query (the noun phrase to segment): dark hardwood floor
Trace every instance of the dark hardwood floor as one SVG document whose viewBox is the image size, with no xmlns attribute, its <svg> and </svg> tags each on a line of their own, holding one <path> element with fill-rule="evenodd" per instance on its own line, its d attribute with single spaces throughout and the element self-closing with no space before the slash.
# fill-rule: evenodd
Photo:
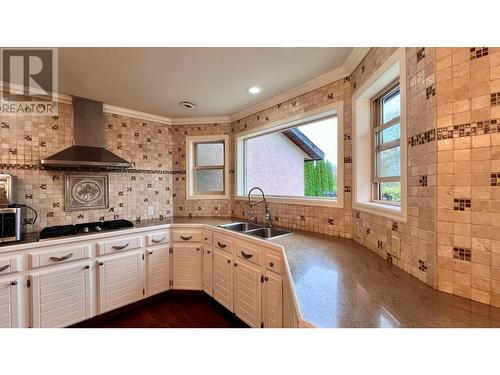
<svg viewBox="0 0 500 375">
<path fill-rule="evenodd" d="M 139 302 L 93 318 L 75 325 L 70 328 L 248 328 L 248 326 L 234 315 L 203 292 L 191 291 L 170 291 Z"/>
</svg>

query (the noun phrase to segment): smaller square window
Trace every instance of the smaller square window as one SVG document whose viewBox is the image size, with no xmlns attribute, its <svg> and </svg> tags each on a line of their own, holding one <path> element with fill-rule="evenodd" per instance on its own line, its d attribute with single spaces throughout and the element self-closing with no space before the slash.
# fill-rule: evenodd
<svg viewBox="0 0 500 375">
<path fill-rule="evenodd" d="M 188 157 L 187 185 L 188 191 L 188 198 L 195 199 L 201 198 L 206 199 L 214 199 L 227 198 L 227 175 L 228 157 L 226 147 L 228 140 L 228 136 L 206 136 L 204 137 L 188 137 L 187 141 Z"/>
</svg>

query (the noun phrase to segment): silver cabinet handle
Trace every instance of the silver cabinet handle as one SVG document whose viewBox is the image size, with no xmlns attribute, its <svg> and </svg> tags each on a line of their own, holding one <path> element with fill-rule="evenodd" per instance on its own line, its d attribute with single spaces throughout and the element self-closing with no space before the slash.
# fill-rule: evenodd
<svg viewBox="0 0 500 375">
<path fill-rule="evenodd" d="M 0 267 L 0 272 L 2 272 L 8 269 L 10 266 L 8 263 L 7 265 Z"/>
<path fill-rule="evenodd" d="M 56 257 L 54 256 L 50 257 L 50 260 L 58 262 L 66 260 L 72 257 L 73 255 L 73 253 L 70 253 L 66 255 L 61 257 Z"/>
<path fill-rule="evenodd" d="M 250 259 L 253 255 L 254 254 L 246 254 L 245 252 L 241 251 L 240 251 L 242 256 L 246 259 Z"/>
<path fill-rule="evenodd" d="M 227 246 L 227 244 L 224 244 L 218 241 L 218 246 L 223 249 L 224 248 L 228 247 Z"/>
<path fill-rule="evenodd" d="M 164 241 L 166 238 L 166 236 L 162 237 L 164 238 L 158 239 L 154 239 L 153 237 L 152 242 L 156 243 L 160 243 Z"/>
<path fill-rule="evenodd" d="M 112 248 L 116 250 L 120 250 L 124 249 L 129 246 L 129 243 L 126 244 L 121 246 L 115 245 L 112 246 Z"/>
<path fill-rule="evenodd" d="M 180 236 L 181 238 L 182 239 L 186 241 L 191 239 L 194 237 L 192 236 Z"/>
</svg>

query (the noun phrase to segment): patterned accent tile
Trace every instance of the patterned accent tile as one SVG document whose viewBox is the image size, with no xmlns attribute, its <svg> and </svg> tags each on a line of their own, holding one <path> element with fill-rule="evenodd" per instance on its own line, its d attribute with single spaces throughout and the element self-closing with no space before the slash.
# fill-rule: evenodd
<svg viewBox="0 0 500 375">
<path fill-rule="evenodd" d="M 408 144 L 412 147 L 419 145 L 425 144 L 436 140 L 436 134 L 435 129 L 433 129 L 428 131 L 412 136 L 408 138 Z"/>
<path fill-rule="evenodd" d="M 488 47 L 474 47 L 470 48 L 470 59 L 471 61 L 479 58 L 488 55 L 489 51 Z"/>
<path fill-rule="evenodd" d="M 464 211 L 471 208 L 471 199 L 469 198 L 455 198 L 454 201 L 454 210 L 457 211 Z"/>
<path fill-rule="evenodd" d="M 470 262 L 471 260 L 471 249 L 464 248 L 454 247 L 453 252 L 453 259 L 468 261 Z"/>
</svg>

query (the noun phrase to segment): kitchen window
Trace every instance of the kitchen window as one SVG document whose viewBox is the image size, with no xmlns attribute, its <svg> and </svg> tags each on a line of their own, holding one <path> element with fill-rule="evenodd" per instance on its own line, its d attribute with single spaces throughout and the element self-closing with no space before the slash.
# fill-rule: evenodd
<svg viewBox="0 0 500 375">
<path fill-rule="evenodd" d="M 374 201 L 389 204 L 399 205 L 401 200 L 401 158 L 400 135 L 401 134 L 400 107 L 401 100 L 400 96 L 399 83 L 397 82 L 387 87 L 376 98 L 373 102 L 373 133 L 372 137 L 373 141 L 373 182 L 372 195 Z"/>
<path fill-rule="evenodd" d="M 252 187 L 260 187 L 271 201 L 302 204 L 332 205 L 337 206 L 341 205 L 344 190 L 342 177 L 343 171 L 343 153 L 342 106 L 341 102 L 329 107 L 317 110 L 315 114 L 308 113 L 290 121 L 283 120 L 237 136 L 237 189 L 239 198 L 245 198 Z"/>
<path fill-rule="evenodd" d="M 392 220 L 404 222 L 407 220 L 407 153 L 406 130 L 406 55 L 405 48 L 398 48 L 373 72 L 368 76 L 364 82 L 353 91 L 353 117 L 352 136 L 353 158 L 353 209 L 384 217 Z"/>
<path fill-rule="evenodd" d="M 187 137 L 186 141 L 187 145 L 187 195 L 188 199 L 229 199 L 228 184 L 229 179 L 228 174 L 228 154 L 227 150 L 229 137 L 222 135 L 216 136 Z"/>
</svg>

